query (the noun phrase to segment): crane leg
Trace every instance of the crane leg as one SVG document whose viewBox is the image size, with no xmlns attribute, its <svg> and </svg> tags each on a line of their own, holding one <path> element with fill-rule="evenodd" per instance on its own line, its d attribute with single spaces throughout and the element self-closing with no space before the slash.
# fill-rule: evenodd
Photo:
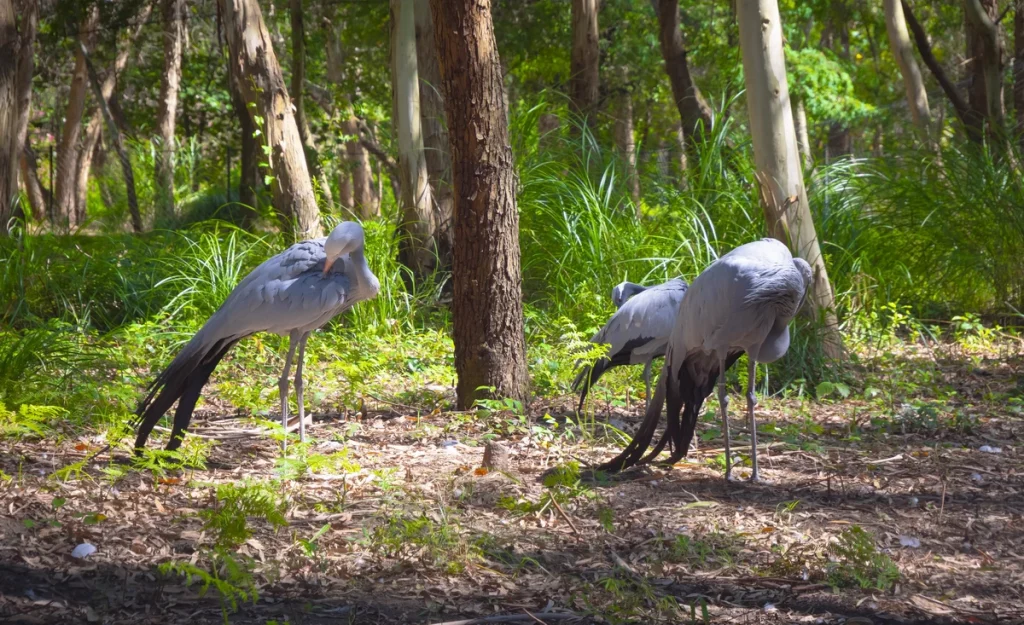
<svg viewBox="0 0 1024 625">
<path fill-rule="evenodd" d="M 309 332 L 303 334 L 299 342 L 298 349 L 297 362 L 294 386 L 296 394 L 298 415 L 299 419 L 299 432 L 300 442 L 305 442 L 305 422 L 304 399 L 304 391 L 303 370 L 305 349 L 307 340 L 309 336 Z"/>
<path fill-rule="evenodd" d="M 747 401 L 748 416 L 749 420 L 751 435 L 751 456 L 752 466 L 751 481 L 756 482 L 760 481 L 758 469 L 757 450 L 757 436 L 755 416 L 755 408 L 757 404 L 755 389 L 756 373 L 756 362 L 748 353 L 749 366 L 748 370 Z"/>
<path fill-rule="evenodd" d="M 718 389 L 720 407 L 723 426 L 723 432 L 725 447 L 725 461 L 726 465 L 725 478 L 728 482 L 732 480 L 731 445 L 728 420 L 728 396 L 726 386 L 725 374 L 726 370 L 724 356 L 719 361 L 720 366 L 719 370 Z"/>
<path fill-rule="evenodd" d="M 283 428 L 285 437 L 282 442 L 282 450 L 286 452 L 287 446 L 288 420 L 288 386 L 292 360 L 299 341 L 299 334 L 293 331 L 290 335 L 289 351 L 287 355 L 281 377 L 279 379 L 279 387 L 281 414 Z"/>
<path fill-rule="evenodd" d="M 644 415 L 650 407 L 651 397 L 651 380 L 652 364 L 653 360 L 648 360 L 645 365 L 644 372 L 644 377 L 646 386 L 645 407 Z"/>
</svg>

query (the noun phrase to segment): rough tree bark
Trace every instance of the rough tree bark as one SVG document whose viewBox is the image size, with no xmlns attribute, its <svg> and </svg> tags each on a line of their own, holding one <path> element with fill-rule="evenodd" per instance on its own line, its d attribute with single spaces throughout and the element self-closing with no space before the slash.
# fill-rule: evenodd
<svg viewBox="0 0 1024 625">
<path fill-rule="evenodd" d="M 431 0 L 431 6 L 442 77 L 452 159 L 456 245 L 453 260 L 453 316 L 458 407 L 468 409 L 481 394 L 479 387 L 493 387 L 495 395 L 527 402 L 528 387 L 523 320 L 516 183 L 506 119 L 507 104 L 503 96 L 501 67 L 491 19 L 490 0 Z"/>
<path fill-rule="evenodd" d="M 1003 98 L 1002 72 L 1003 64 L 1003 49 L 999 36 L 999 9 L 996 0 L 964 0 L 967 26 L 967 70 L 970 77 L 970 85 L 968 89 L 968 103 L 974 112 L 988 121 L 991 129 L 1001 128 L 1005 113 Z"/>
<path fill-rule="evenodd" d="M 914 125 L 925 130 L 930 122 L 930 109 L 922 75 L 913 54 L 912 44 L 902 9 L 899 0 L 884 0 L 885 19 L 891 50 L 902 75 L 909 107 Z"/>
<path fill-rule="evenodd" d="M 420 103 L 420 117 L 427 170 L 437 223 L 436 239 L 439 267 L 450 270 L 453 240 L 452 223 L 452 203 L 451 168 L 448 133 L 444 118 L 444 103 L 440 90 L 440 72 L 429 0 L 415 0 L 415 34 Z"/>
<path fill-rule="evenodd" d="M 164 71 L 162 78 L 157 119 L 158 141 L 155 167 L 157 192 L 155 224 L 160 225 L 168 225 L 175 218 L 174 175 L 175 147 L 175 128 L 182 59 L 182 20 L 183 0 L 162 0 Z"/>
<path fill-rule="evenodd" d="M 236 81 L 247 110 L 255 125 L 260 126 L 267 143 L 270 147 L 269 168 L 274 180 L 272 187 L 275 208 L 298 241 L 322 236 L 320 217 L 303 149 L 303 145 L 292 109 L 292 105 L 271 40 L 271 36 L 263 20 L 257 0 L 219 0 L 225 33 L 229 50 L 229 71 L 236 73 Z"/>
<path fill-rule="evenodd" d="M 76 58 L 60 140 L 57 147 L 56 166 L 53 194 L 53 228 L 58 232 L 68 232 L 76 225 L 77 177 L 79 154 L 79 142 L 88 86 L 84 56 L 79 48 L 76 52 Z M 94 7 L 83 20 L 80 26 L 79 41 L 89 48 L 98 20 L 98 12 Z"/>
<path fill-rule="evenodd" d="M 38 20 L 38 7 L 35 0 L 0 0 L 0 235 L 7 234 L 9 221 L 16 213 L 19 171 L 23 150 L 27 145 L 27 134 L 31 100 L 31 86 L 34 63 L 34 46 Z M 26 189 L 31 190 L 31 181 L 26 179 Z"/>
<path fill-rule="evenodd" d="M 570 73 L 570 103 L 572 111 L 590 126 L 594 126 L 596 109 L 599 98 L 599 67 L 600 59 L 598 17 L 599 0 L 572 0 L 571 13 L 572 43 Z"/>
<path fill-rule="evenodd" d="M 782 35 L 782 26 L 776 0 L 751 0 L 736 3 L 751 130 L 756 165 L 763 198 L 763 207 L 770 234 L 786 243 L 814 269 L 814 282 L 810 296 L 811 304 L 826 323 L 825 345 L 831 357 L 838 357 L 842 351 L 834 307 L 834 298 L 808 204 L 800 162 L 788 89 Z"/>
<path fill-rule="evenodd" d="M 399 245 L 399 261 L 411 270 L 416 281 L 426 276 L 436 267 L 437 251 L 435 236 L 437 229 L 437 218 L 432 202 L 421 124 L 419 86 L 415 34 L 415 0 L 391 0 L 391 44 L 395 131 L 398 137 L 399 157 L 401 239 Z"/>
<path fill-rule="evenodd" d="M 694 138 L 711 128 L 711 110 L 694 81 L 689 69 L 680 29 L 679 0 L 658 0 L 659 39 L 666 70 L 670 80 L 673 96 L 679 112 L 684 134 L 689 145 L 694 145 Z"/>
<path fill-rule="evenodd" d="M 50 190 L 45 188 L 39 179 L 37 157 L 29 141 L 25 141 L 20 157 L 20 170 L 22 182 L 25 188 L 33 220 L 38 223 L 46 219 L 46 211 L 50 198 Z"/>
</svg>

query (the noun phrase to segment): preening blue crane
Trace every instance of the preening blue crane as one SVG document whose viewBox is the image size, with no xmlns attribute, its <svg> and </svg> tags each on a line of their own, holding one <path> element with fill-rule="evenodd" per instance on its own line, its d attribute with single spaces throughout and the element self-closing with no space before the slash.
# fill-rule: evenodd
<svg viewBox="0 0 1024 625">
<path fill-rule="evenodd" d="M 610 344 L 609 356 L 596 361 L 592 367 L 584 367 L 573 381 L 573 390 L 581 389 L 578 412 L 582 410 L 587 395 L 592 385 L 608 370 L 618 366 L 634 364 L 644 364 L 644 375 L 646 386 L 646 403 L 650 405 L 651 393 L 650 383 L 652 360 L 663 355 L 674 325 L 679 306 L 687 289 L 687 283 L 681 279 L 677 278 L 648 288 L 634 283 L 624 282 L 613 289 L 612 298 L 619 309 L 604 326 L 592 337 L 591 342 L 596 344 L 605 343 Z"/>
<path fill-rule="evenodd" d="M 616 471 L 655 459 L 668 441 L 674 449 L 667 462 L 674 463 L 686 455 L 703 402 L 711 394 L 717 381 L 725 445 L 726 479 L 732 479 L 731 447 L 728 423 L 728 400 L 724 372 L 745 352 L 748 356 L 747 410 L 751 433 L 752 481 L 759 481 L 755 414 L 756 399 L 755 390 L 756 364 L 773 362 L 784 355 L 790 344 L 789 324 L 802 305 L 812 282 L 812 270 L 806 261 L 793 256 L 784 244 L 774 239 L 763 239 L 736 248 L 713 263 L 694 280 L 682 301 L 668 344 L 665 362 L 645 418 L 630 444 L 615 458 L 598 468 L 608 471 Z M 647 456 L 642 455 L 649 448 L 665 402 L 667 406 L 667 426 L 662 439 Z"/>
<path fill-rule="evenodd" d="M 355 222 L 342 222 L 326 237 L 297 243 L 258 266 L 239 283 L 219 308 L 148 388 L 148 394 L 138 406 L 134 423 L 138 430 L 135 445 L 137 452 L 143 448 L 154 426 L 174 402 L 178 400 L 167 450 L 174 450 L 180 446 L 202 388 L 219 362 L 238 341 L 257 332 L 272 332 L 290 338 L 290 346 L 279 382 L 282 424 L 288 430 L 288 386 L 292 360 L 298 350 L 295 380 L 300 440 L 305 441 L 303 365 L 306 342 L 311 332 L 359 302 L 375 297 L 381 286 L 365 260 L 363 227 Z"/>
</svg>

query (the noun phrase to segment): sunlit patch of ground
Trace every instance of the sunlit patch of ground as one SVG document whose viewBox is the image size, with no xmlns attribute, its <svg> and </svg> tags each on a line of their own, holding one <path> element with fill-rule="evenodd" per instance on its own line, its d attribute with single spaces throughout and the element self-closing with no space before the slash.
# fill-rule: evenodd
<svg viewBox="0 0 1024 625">
<path fill-rule="evenodd" d="M 319 415 L 310 432 L 317 441 L 305 448 L 292 446 L 285 462 L 278 446 L 247 419 L 211 415 L 196 421 L 189 449 L 201 449 L 200 436 L 216 437 L 204 469 L 128 471 L 126 453 L 104 454 L 77 469 L 74 465 L 100 446 L 93 441 L 3 441 L 0 469 L 12 479 L 0 485 L 0 618 L 12 622 L 221 622 L 223 592 L 211 587 L 201 599 L 181 575 L 158 571 L 163 562 L 187 563 L 209 572 L 218 533 L 209 520 L 230 506 L 217 499 L 216 484 L 270 483 L 288 524 L 276 530 L 257 512 L 245 525 L 253 534 L 229 550 L 236 562 L 248 563 L 250 573 L 235 577 L 223 567 L 218 579 L 258 593 L 256 603 L 240 598 L 230 622 L 434 623 L 505 614 L 526 622 L 677 623 L 708 618 L 713 622 L 1024 622 L 1024 387 L 1018 382 L 1023 365 L 1013 344 L 999 352 L 954 348 L 909 348 L 868 355 L 851 364 L 856 382 L 820 402 L 797 398 L 771 398 L 759 406 L 761 467 L 768 484 L 727 483 L 721 478 L 722 447 L 712 400 L 702 421 L 699 451 L 671 470 L 644 468 L 614 479 L 583 480 L 571 467 L 607 458 L 618 450 L 600 423 L 639 421 L 636 397 L 630 410 L 597 403 L 595 424 L 581 430 L 563 422 L 572 398 L 536 402 L 528 418 L 496 408 L 490 415 L 436 413 L 416 419 L 414 407 L 369 400 L 365 415 Z M 731 410 L 734 450 L 742 463 L 750 449 L 740 410 Z M 483 472 L 484 443 L 494 440 L 508 453 L 504 464 Z M 98 550 L 86 559 L 71 559 L 71 550 L 86 541 Z M 556 481 L 541 484 L 541 473 L 554 466 L 570 467 Z"/>
</svg>

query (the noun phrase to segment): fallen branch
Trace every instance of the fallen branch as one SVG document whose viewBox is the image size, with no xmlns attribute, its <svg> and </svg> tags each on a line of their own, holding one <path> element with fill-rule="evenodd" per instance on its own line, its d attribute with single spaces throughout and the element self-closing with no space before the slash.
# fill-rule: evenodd
<svg viewBox="0 0 1024 625">
<path fill-rule="evenodd" d="M 581 619 L 582 615 L 570 612 L 541 612 L 533 614 L 528 613 L 524 614 L 498 615 L 464 620 L 442 622 L 431 625 L 480 625 L 488 623 L 517 622 L 535 622 L 539 619 L 557 620 L 564 619 Z"/>
</svg>

